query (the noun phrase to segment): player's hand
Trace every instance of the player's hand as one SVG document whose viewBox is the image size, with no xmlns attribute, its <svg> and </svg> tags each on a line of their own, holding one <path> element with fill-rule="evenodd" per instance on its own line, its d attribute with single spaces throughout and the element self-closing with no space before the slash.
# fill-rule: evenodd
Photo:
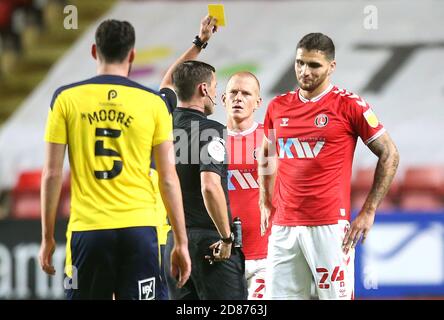
<svg viewBox="0 0 444 320">
<path fill-rule="evenodd" d="M 373 224 L 375 216 L 375 212 L 370 212 L 361 210 L 357 217 L 353 220 L 348 231 L 346 233 L 343 241 L 342 248 L 346 255 L 351 248 L 355 248 L 362 236 L 362 242 L 363 244 Z"/>
<path fill-rule="evenodd" d="M 215 32 L 217 32 L 217 28 L 216 24 L 217 20 L 216 19 L 208 15 L 202 19 L 200 28 L 199 37 L 203 43 L 208 42 L 208 41 Z"/>
<path fill-rule="evenodd" d="M 231 250 L 232 244 L 230 243 L 226 243 L 221 240 L 220 240 L 210 246 L 209 248 L 214 251 L 211 253 L 213 254 L 211 258 L 211 256 L 205 256 L 205 258 L 211 262 L 212 260 L 217 262 L 220 261 L 229 259 L 231 255 Z"/>
<path fill-rule="evenodd" d="M 272 207 L 270 201 L 267 201 L 261 197 L 260 196 L 259 205 L 261 216 L 261 226 L 260 224 L 261 232 L 261 236 L 264 236 L 266 232 L 269 227 L 269 221 L 271 213 Z"/>
<path fill-rule="evenodd" d="M 42 239 L 39 255 L 39 260 L 40 266 L 44 272 L 50 275 L 55 275 L 56 271 L 53 265 L 52 264 L 52 256 L 55 250 L 56 246 L 55 240 L 56 239 L 53 238 L 49 239 Z"/>
<path fill-rule="evenodd" d="M 179 246 L 175 245 L 171 253 L 170 259 L 171 263 L 170 272 L 173 278 L 177 279 L 177 287 L 182 288 L 188 280 L 190 276 L 191 272 L 191 260 L 189 255 L 188 246 L 186 245 L 181 245 Z"/>
</svg>

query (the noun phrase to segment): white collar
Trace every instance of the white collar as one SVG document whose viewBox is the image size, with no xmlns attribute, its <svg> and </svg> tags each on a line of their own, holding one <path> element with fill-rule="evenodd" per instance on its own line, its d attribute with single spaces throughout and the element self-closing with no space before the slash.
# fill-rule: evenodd
<svg viewBox="0 0 444 320">
<path fill-rule="evenodd" d="M 257 122 L 253 122 L 253 125 L 248 129 L 240 132 L 232 131 L 227 128 L 227 134 L 230 136 L 245 136 L 255 131 L 258 126 L 258 124 Z"/>
<path fill-rule="evenodd" d="M 305 103 L 310 102 L 316 102 L 318 101 L 330 91 L 332 90 L 333 86 L 334 85 L 330 84 L 327 89 L 326 89 L 321 93 L 317 96 L 313 98 L 309 99 L 306 99 L 306 98 L 302 96 L 300 89 L 299 89 L 298 93 L 299 97 L 300 100 Z"/>
</svg>

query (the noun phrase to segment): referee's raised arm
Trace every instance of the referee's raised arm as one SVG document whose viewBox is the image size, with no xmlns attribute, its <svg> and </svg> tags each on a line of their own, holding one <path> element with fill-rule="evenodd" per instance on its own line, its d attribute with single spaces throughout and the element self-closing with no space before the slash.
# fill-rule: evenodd
<svg viewBox="0 0 444 320">
<path fill-rule="evenodd" d="M 193 45 L 178 58 L 169 68 L 165 74 L 162 80 L 160 85 L 160 89 L 165 88 L 169 88 L 173 89 L 172 76 L 173 72 L 177 65 L 185 61 L 191 60 L 195 60 L 203 49 L 207 46 L 208 42 L 211 37 L 217 30 L 216 19 L 208 15 L 202 19 L 201 22 L 199 35 L 195 37 L 193 41 Z"/>
</svg>

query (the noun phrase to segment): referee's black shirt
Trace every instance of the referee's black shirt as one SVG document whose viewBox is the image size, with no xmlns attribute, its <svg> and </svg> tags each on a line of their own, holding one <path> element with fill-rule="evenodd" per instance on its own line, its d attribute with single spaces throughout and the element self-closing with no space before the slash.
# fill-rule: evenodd
<svg viewBox="0 0 444 320">
<path fill-rule="evenodd" d="M 199 111 L 191 109 L 177 107 L 173 113 L 174 142 L 176 154 L 176 169 L 180 182 L 182 193 L 186 224 L 186 228 L 195 228 L 212 229 L 217 230 L 213 222 L 206 209 L 201 191 L 201 186 L 200 173 L 204 171 L 210 171 L 220 175 L 228 210 L 229 220 L 231 224 L 231 214 L 229 208 L 227 181 L 227 171 L 228 169 L 224 135 L 225 127 L 220 123 L 216 121 L 208 119 L 205 114 Z"/>
</svg>

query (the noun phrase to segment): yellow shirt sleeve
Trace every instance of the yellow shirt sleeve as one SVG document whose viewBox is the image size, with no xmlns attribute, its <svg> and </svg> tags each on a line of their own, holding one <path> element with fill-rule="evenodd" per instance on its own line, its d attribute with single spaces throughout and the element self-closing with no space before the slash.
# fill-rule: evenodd
<svg viewBox="0 0 444 320">
<path fill-rule="evenodd" d="M 155 122 L 155 128 L 152 145 L 154 146 L 159 144 L 165 141 L 173 141 L 172 132 L 172 117 L 168 110 L 168 108 L 162 99 L 162 103 L 160 103 L 157 111 Z"/>
<path fill-rule="evenodd" d="M 54 104 L 52 108 L 49 108 L 45 132 L 45 141 L 47 142 L 63 144 L 67 144 L 68 140 L 67 139 L 67 123 L 63 108 L 62 100 L 60 94 L 56 99 Z"/>
</svg>

